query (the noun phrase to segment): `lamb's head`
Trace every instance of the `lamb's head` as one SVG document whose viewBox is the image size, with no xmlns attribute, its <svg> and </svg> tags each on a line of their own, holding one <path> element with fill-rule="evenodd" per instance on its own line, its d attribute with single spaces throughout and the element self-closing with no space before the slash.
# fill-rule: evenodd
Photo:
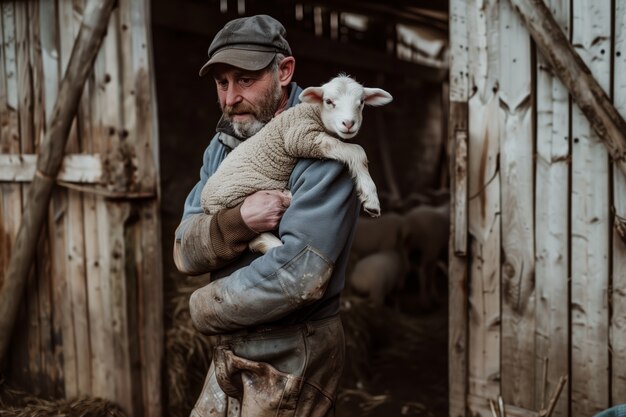
<svg viewBox="0 0 626 417">
<path fill-rule="evenodd" d="M 321 116 L 325 129 L 330 133 L 342 139 L 352 139 L 358 132 L 362 123 L 362 112 L 364 105 L 380 106 L 392 102 L 392 96 L 387 92 L 379 88 L 366 88 L 353 79 L 345 75 L 339 75 L 320 87 L 310 87 L 303 90 L 299 97 L 302 102 L 321 105 Z"/>
</svg>

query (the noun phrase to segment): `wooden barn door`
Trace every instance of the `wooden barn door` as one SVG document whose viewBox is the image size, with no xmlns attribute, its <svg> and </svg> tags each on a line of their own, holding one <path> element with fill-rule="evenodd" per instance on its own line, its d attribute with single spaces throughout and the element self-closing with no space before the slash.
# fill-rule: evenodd
<svg viewBox="0 0 626 417">
<path fill-rule="evenodd" d="M 32 394 L 58 398 L 101 397 L 119 404 L 128 415 L 161 416 L 161 368 L 163 344 L 162 313 L 162 282 L 158 188 L 156 106 L 151 59 L 149 1 L 120 0 L 111 17 L 106 36 L 85 89 L 68 141 L 64 163 L 50 205 L 48 215 L 11 343 L 6 377 L 8 382 L 29 390 Z M 35 172 L 36 154 L 48 128 L 54 103 L 82 18 L 84 0 L 21 0 L 0 2 L 0 285 L 4 278 L 29 184 Z"/>
<path fill-rule="evenodd" d="M 551 399 L 563 387 L 554 405 L 553 416 L 589 417 L 612 405 L 626 402 L 626 247 L 623 234 L 626 215 L 626 183 L 623 172 L 612 162 L 603 137 L 598 136 L 553 69 L 532 41 L 530 34 L 509 0 L 450 0 L 450 147 L 456 151 L 451 170 L 454 209 L 450 245 L 450 416 L 498 416 L 499 401 L 509 416 L 545 416 Z M 626 7 L 620 1 L 547 0 L 543 1 L 579 56 L 619 111 L 625 114 L 626 92 L 625 66 Z"/>
</svg>

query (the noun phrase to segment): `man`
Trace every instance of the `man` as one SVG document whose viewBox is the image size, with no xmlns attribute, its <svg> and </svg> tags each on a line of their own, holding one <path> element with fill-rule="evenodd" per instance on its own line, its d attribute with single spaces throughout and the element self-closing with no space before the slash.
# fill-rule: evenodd
<svg viewBox="0 0 626 417">
<path fill-rule="evenodd" d="M 344 364 L 344 336 L 339 316 L 339 296 L 344 284 L 344 275 L 359 207 L 352 180 L 346 168 L 336 161 L 302 159 L 296 164 L 288 183 L 289 193 L 282 190 L 261 191 L 247 197 L 239 206 L 221 211 L 212 216 L 203 213 L 200 204 L 200 194 L 206 180 L 235 146 L 261 129 L 273 116 L 298 103 L 299 87 L 291 81 L 295 65 L 284 27 L 272 17 L 262 15 L 232 20 L 216 35 L 209 48 L 209 60 L 200 71 L 200 75 L 210 75 L 214 79 L 223 116 L 205 153 L 199 181 L 187 198 L 182 221 L 176 232 L 174 256 L 178 270 L 187 274 L 212 273 L 212 282 L 194 292 L 190 299 L 190 309 L 194 325 L 205 334 L 213 335 L 214 349 L 213 361 L 201 395 L 191 416 L 262 416 L 267 415 L 314 416 L 332 416 L 337 386 Z M 247 243 L 259 233 L 276 229 L 284 245 L 262 256 L 247 251 Z"/>
</svg>

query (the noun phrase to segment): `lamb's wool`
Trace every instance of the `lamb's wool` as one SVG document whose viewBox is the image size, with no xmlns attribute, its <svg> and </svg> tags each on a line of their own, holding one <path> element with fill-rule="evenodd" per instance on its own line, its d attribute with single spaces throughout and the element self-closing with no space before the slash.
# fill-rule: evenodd
<svg viewBox="0 0 626 417">
<path fill-rule="evenodd" d="M 324 132 L 319 106 L 303 103 L 289 109 L 273 118 L 260 132 L 244 141 L 227 156 L 218 169 L 207 181 L 203 189 L 201 197 L 202 207 L 206 213 L 212 214 L 223 208 L 233 207 L 242 202 L 245 197 L 259 190 L 268 189 L 285 189 L 289 178 L 298 158 L 322 158 L 320 151 L 315 145 L 315 137 Z"/>
</svg>

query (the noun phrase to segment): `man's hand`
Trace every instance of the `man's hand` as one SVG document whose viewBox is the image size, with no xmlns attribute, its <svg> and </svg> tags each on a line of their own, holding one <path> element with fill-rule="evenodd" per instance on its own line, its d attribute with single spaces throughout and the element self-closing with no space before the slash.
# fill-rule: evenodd
<svg viewBox="0 0 626 417">
<path fill-rule="evenodd" d="M 283 214 L 289 206 L 291 202 L 291 194 L 289 191 L 273 190 L 262 190 L 248 196 L 244 201 L 241 207 L 241 215 L 243 220 L 249 228 L 259 233 L 269 231 L 275 229 L 278 225 Z"/>
</svg>

